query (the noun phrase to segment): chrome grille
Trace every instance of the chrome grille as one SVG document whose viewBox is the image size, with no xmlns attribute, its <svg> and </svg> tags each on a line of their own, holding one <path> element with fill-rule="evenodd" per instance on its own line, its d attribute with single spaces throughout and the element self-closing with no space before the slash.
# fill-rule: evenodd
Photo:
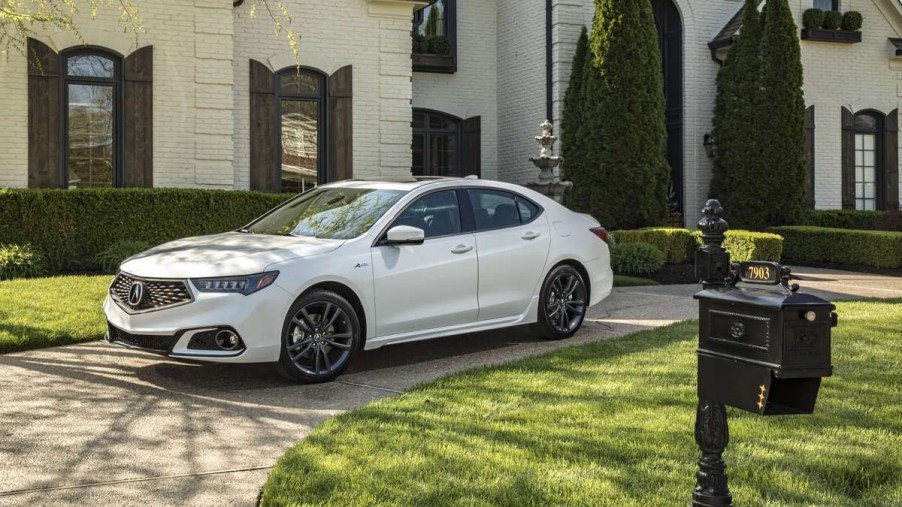
<svg viewBox="0 0 902 507">
<path fill-rule="evenodd" d="M 110 295 L 122 308 L 131 313 L 136 313 L 159 310 L 189 303 L 193 301 L 191 293 L 185 282 L 180 280 L 166 280 L 146 279 L 132 276 L 125 273 L 120 273 L 110 286 Z M 133 305 L 129 303 L 129 295 L 132 285 L 136 282 L 142 282 L 145 287 L 145 294 L 139 304 Z"/>
</svg>

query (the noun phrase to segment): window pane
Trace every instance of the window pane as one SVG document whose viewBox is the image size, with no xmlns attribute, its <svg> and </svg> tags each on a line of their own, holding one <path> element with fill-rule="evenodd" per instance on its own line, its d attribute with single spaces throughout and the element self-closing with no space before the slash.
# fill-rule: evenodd
<svg viewBox="0 0 902 507">
<path fill-rule="evenodd" d="M 429 167 L 427 171 L 427 175 L 442 176 L 459 176 L 460 170 L 458 156 L 458 136 L 455 134 L 433 134 L 429 136 Z"/>
<path fill-rule="evenodd" d="M 534 219 L 539 212 L 539 208 L 532 203 L 521 198 L 517 198 L 517 203 L 519 211 L 521 223 L 527 223 Z"/>
<path fill-rule="evenodd" d="M 393 226 L 406 225 L 423 229 L 427 238 L 456 234 L 461 232 L 461 226 L 459 206 L 456 191 L 449 190 L 432 193 L 419 199 L 409 206 L 393 224 Z"/>
<path fill-rule="evenodd" d="M 473 209 L 477 230 L 487 230 L 520 225 L 520 213 L 513 195 L 503 192 L 473 189 L 468 191 Z"/>
<path fill-rule="evenodd" d="M 855 129 L 859 131 L 877 131 L 877 119 L 873 116 L 869 114 L 860 114 L 855 116 Z"/>
<path fill-rule="evenodd" d="M 67 88 L 68 94 L 68 122 L 67 127 L 68 137 L 67 142 L 68 154 L 68 187 L 73 188 L 96 187 L 110 187 L 114 185 L 113 167 L 114 141 L 113 137 L 114 125 L 114 90 L 112 86 L 100 85 L 69 84 Z"/>
<path fill-rule="evenodd" d="M 67 58 L 67 76 L 79 77 L 114 78 L 114 62 L 112 59 L 98 55 L 78 55 Z"/>
<path fill-rule="evenodd" d="M 856 134 L 855 137 L 855 149 L 858 150 L 862 150 L 864 147 L 864 142 L 863 138 L 865 136 L 862 134 Z"/>
<path fill-rule="evenodd" d="M 412 128 L 415 129 L 425 129 L 425 117 L 426 117 L 425 113 L 416 111 L 413 113 Z"/>
<path fill-rule="evenodd" d="M 281 178 L 282 190 L 286 192 L 303 192 L 317 185 L 318 177 L 318 157 L 319 105 L 317 101 L 281 100 Z"/>
<path fill-rule="evenodd" d="M 293 70 L 280 75 L 280 90 L 283 95 L 296 95 L 319 96 L 321 92 L 321 76 L 307 71 L 300 71 L 300 73 Z"/>
<path fill-rule="evenodd" d="M 459 122 L 457 120 L 437 115 L 429 115 L 429 129 L 434 130 L 457 131 Z"/>
<path fill-rule="evenodd" d="M 417 14 L 416 19 L 417 23 L 415 27 L 415 32 L 424 37 L 445 36 L 446 32 L 445 14 L 446 10 L 444 0 L 437 0 L 430 5 L 424 8 Z"/>
<path fill-rule="evenodd" d="M 839 0 L 814 0 L 814 8 L 820 9 L 825 11 L 834 10 L 839 11 Z"/>
<path fill-rule="evenodd" d="M 412 174 L 416 176 L 421 176 L 426 175 L 425 146 L 425 134 L 413 134 L 412 151 L 413 159 L 412 170 Z"/>
</svg>

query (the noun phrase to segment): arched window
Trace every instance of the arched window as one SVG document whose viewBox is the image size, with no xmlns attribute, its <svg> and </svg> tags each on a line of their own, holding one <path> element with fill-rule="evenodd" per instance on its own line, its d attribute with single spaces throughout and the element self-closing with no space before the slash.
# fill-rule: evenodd
<svg viewBox="0 0 902 507">
<path fill-rule="evenodd" d="M 276 74 L 277 110 L 279 134 L 279 174 L 276 180 L 281 182 L 281 192 L 302 192 L 328 181 L 325 144 L 326 132 L 326 95 L 327 79 L 326 75 L 314 69 L 304 68 L 299 69 L 292 67 Z"/>
<path fill-rule="evenodd" d="M 856 114 L 854 118 L 854 188 L 855 210 L 875 210 L 883 208 L 883 193 L 884 147 L 884 120 L 883 115 L 872 111 L 864 111 Z"/>
<path fill-rule="evenodd" d="M 122 84 L 121 58 L 108 51 L 78 48 L 61 54 L 61 63 L 63 106 L 62 116 L 63 126 L 63 165 L 65 185 L 70 188 L 123 186 L 121 141 L 122 127 L 121 98 Z"/>
<path fill-rule="evenodd" d="M 461 176 L 461 120 L 453 116 L 429 110 L 415 109 L 413 113 L 413 142 L 412 146 L 413 158 L 412 174 L 416 176 L 446 176 L 457 177 Z"/>
</svg>

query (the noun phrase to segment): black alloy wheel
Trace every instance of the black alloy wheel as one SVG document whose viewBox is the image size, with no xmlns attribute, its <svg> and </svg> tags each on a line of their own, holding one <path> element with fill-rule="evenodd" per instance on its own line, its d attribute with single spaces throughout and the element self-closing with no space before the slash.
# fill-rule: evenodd
<svg viewBox="0 0 902 507">
<path fill-rule="evenodd" d="M 344 372 L 359 347 L 361 334 L 359 319 L 355 310 L 343 297 L 331 291 L 319 290 L 302 296 L 289 311 L 284 324 L 279 364 L 281 372 L 293 380 L 308 383 L 317 383 L 332 380 Z"/>
<path fill-rule="evenodd" d="M 538 328 L 542 335 L 549 339 L 560 339 L 567 338 L 576 333 L 583 323 L 586 314 L 588 299 L 588 291 L 583 277 L 578 270 L 569 265 L 561 265 L 552 270 L 546 278 L 540 294 L 538 322 Z"/>
</svg>

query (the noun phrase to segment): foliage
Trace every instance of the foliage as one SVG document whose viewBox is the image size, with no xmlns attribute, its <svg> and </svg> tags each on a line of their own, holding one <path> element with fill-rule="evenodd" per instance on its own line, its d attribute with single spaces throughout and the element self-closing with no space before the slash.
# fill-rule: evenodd
<svg viewBox="0 0 902 507">
<path fill-rule="evenodd" d="M 902 268 L 902 232 L 852 230 L 803 226 L 786 226 L 771 229 L 784 237 L 784 256 L 789 260 L 802 263 L 808 262 L 855 265 L 882 268 Z"/>
<path fill-rule="evenodd" d="M 759 160 L 761 145 L 758 138 L 761 129 L 759 125 L 758 104 L 762 100 L 758 81 L 761 65 L 760 45 L 762 30 L 757 0 L 746 0 L 744 4 L 741 30 L 718 74 L 713 125 L 713 135 L 716 146 L 713 173 L 709 195 L 720 200 L 725 208 L 740 214 L 747 208 L 756 206 L 756 201 L 747 194 L 747 185 L 757 180 L 757 174 L 762 170 Z"/>
<path fill-rule="evenodd" d="M 96 256 L 111 245 L 124 240 L 146 242 L 154 245 L 183 237 L 235 230 L 292 196 L 285 194 L 267 194 L 254 192 L 189 189 L 123 189 L 43 190 L 22 189 L 0 192 L 0 238 L 13 243 L 30 243 L 45 256 L 50 270 L 89 270 L 98 268 Z"/>
<path fill-rule="evenodd" d="M 107 293 L 112 277 L 104 276 L 72 276 L 14 280 L 0 282 L 0 354 L 19 351 L 102 339 L 106 328 L 106 322 L 102 309 L 102 302 Z"/>
<path fill-rule="evenodd" d="M 439 55 L 446 56 L 451 54 L 452 48 L 450 40 L 444 36 L 435 36 L 427 39 L 429 53 Z"/>
<path fill-rule="evenodd" d="M 512 505 L 685 506 L 694 484 L 698 453 L 692 429 L 698 399 L 695 387 L 698 323 L 688 322 L 621 338 L 566 348 L 541 356 L 455 374 L 326 420 L 276 462 L 263 489 L 262 506 L 293 505 Z M 837 373 L 823 380 L 814 417 L 763 417 L 731 409 L 728 460 L 731 488 L 737 504 L 750 507 L 855 506 L 897 506 L 902 485 L 902 428 L 899 409 L 899 359 L 902 355 L 902 303 L 836 303 L 841 325 L 833 331 L 833 359 Z"/>
<path fill-rule="evenodd" d="M 802 21 L 804 28 L 812 29 L 815 28 L 820 28 L 824 21 L 825 13 L 822 9 L 812 8 L 804 11 Z"/>
<path fill-rule="evenodd" d="M 841 29 L 849 31 L 859 31 L 863 24 L 863 18 L 860 12 L 854 11 L 848 11 L 843 14 L 841 22 Z"/>
<path fill-rule="evenodd" d="M 439 9 L 434 5 L 430 5 L 427 19 L 425 25 L 424 34 L 427 39 L 440 35 L 438 27 L 439 17 Z"/>
<path fill-rule="evenodd" d="M 693 262 L 696 249 L 702 244 L 701 232 L 678 228 L 646 228 L 644 229 L 615 231 L 610 234 L 618 244 L 625 244 L 639 242 L 651 244 L 662 252 L 667 263 L 674 264 Z M 728 230 L 723 246 L 730 252 L 732 261 L 760 260 L 780 262 L 783 248 L 783 239 L 777 234 L 737 230 Z"/>
<path fill-rule="evenodd" d="M 86 7 L 92 21 L 101 9 L 115 9 L 118 13 L 118 19 L 126 32 L 131 32 L 137 42 L 143 30 L 141 15 L 139 7 L 143 0 L 0 0 L 0 52 L 8 54 L 10 49 L 29 57 L 33 55 L 26 55 L 27 39 L 38 32 L 67 31 L 77 36 L 83 43 L 87 43 L 83 36 L 77 19 L 81 11 L 80 7 Z M 284 36 L 296 59 L 299 63 L 299 48 L 300 34 L 291 28 L 292 17 L 283 0 L 250 0 L 250 16 L 255 17 L 258 6 L 263 6 L 273 23 L 276 37 Z"/>
<path fill-rule="evenodd" d="M 806 210 L 799 225 L 803 225 L 832 228 L 867 230 L 881 230 L 902 232 L 902 212 L 896 211 L 873 211 L 851 210 Z"/>
<path fill-rule="evenodd" d="M 412 52 L 415 54 L 419 54 L 428 53 L 428 45 L 424 36 L 416 33 L 412 34 Z"/>
<path fill-rule="evenodd" d="M 26 278 L 38 276 L 44 273 L 45 269 L 45 262 L 43 256 L 31 245 L 27 243 L 22 245 L 13 244 L 7 245 L 0 244 L 0 280 L 18 278 Z"/>
<path fill-rule="evenodd" d="M 837 11 L 826 11 L 823 20 L 821 27 L 828 30 L 835 30 L 840 28 L 842 20 L 842 14 Z"/>
<path fill-rule="evenodd" d="M 110 273 L 116 273 L 124 260 L 149 249 L 154 246 L 147 242 L 143 241 L 123 240 L 115 243 L 95 256 L 94 260 L 96 264 L 103 272 Z"/>
<path fill-rule="evenodd" d="M 665 156 L 666 133 L 665 126 L 663 80 L 656 28 L 650 2 L 629 0 L 595 0 L 595 14 L 589 45 L 589 60 L 582 79 L 581 94 L 584 107 L 583 120 L 576 133 L 580 146 L 578 163 L 568 165 L 567 176 L 574 184 L 574 190 L 567 195 L 570 208 L 590 213 L 605 226 L 616 228 L 630 228 L 663 223 L 667 213 L 667 193 L 669 170 Z"/>
<path fill-rule="evenodd" d="M 585 105 L 582 100 L 581 91 L 588 53 L 588 32 L 585 25 L 581 31 L 577 44 L 573 59 L 568 87 L 565 95 L 560 127 L 561 145 L 561 151 L 564 158 L 564 166 L 565 172 L 571 165 L 575 165 L 584 161 L 584 156 L 580 154 L 580 140 L 577 134 L 578 127 L 583 123 L 583 113 Z"/>
<path fill-rule="evenodd" d="M 664 264 L 664 256 L 660 250 L 651 244 L 638 242 L 634 243 L 615 244 L 611 248 L 611 263 L 613 271 L 618 274 L 634 276 L 646 276 L 658 271 Z"/>
<path fill-rule="evenodd" d="M 804 151 L 805 133 L 805 106 L 803 94 L 803 74 L 799 35 L 787 0 L 767 0 L 768 13 L 761 40 L 761 99 L 758 103 L 759 130 L 756 135 L 759 143 L 757 172 L 749 175 L 747 180 L 736 179 L 737 188 L 735 193 L 744 196 L 739 210 L 726 207 L 736 218 L 734 226 L 759 230 L 768 225 L 797 224 L 806 206 L 806 187 L 807 171 Z"/>
</svg>

